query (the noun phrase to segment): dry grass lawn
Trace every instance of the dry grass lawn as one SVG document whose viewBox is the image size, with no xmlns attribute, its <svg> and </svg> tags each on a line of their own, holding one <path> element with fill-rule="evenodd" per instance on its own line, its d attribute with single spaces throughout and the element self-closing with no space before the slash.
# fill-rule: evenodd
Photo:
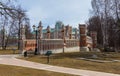
<svg viewBox="0 0 120 76">
<path fill-rule="evenodd" d="M 55 54 L 50 57 L 50 63 L 48 64 L 52 65 L 61 66 L 74 68 L 81 69 L 89 70 L 98 71 L 104 72 L 115 73 L 120 74 L 120 62 L 115 62 L 105 63 L 101 63 L 89 61 L 77 59 L 78 58 L 80 57 L 91 58 L 91 56 L 95 54 L 96 55 L 100 58 L 97 59 L 104 60 L 108 60 L 115 59 L 120 60 L 120 53 L 103 53 L 87 52 L 88 53 L 84 52 L 80 52 L 78 53 L 69 53 L 59 54 Z M 27 58 L 23 58 L 25 57 L 21 58 L 23 59 L 36 62 L 40 63 L 47 64 L 47 57 L 43 55 L 40 55 L 36 56 L 31 56 Z"/>
<path fill-rule="evenodd" d="M 14 50 L 0 50 L 0 55 L 13 54 L 18 54 L 18 50 L 12 51 Z"/>
<path fill-rule="evenodd" d="M 20 67 L 12 66 L 4 65 L 0 65 L 0 76 L 76 76 L 74 75 L 65 74 L 53 72 L 40 70 L 33 69 Z"/>
</svg>

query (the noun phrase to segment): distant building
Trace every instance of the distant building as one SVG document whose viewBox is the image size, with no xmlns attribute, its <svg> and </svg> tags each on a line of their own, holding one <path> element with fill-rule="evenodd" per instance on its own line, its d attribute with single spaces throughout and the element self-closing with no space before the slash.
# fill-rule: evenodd
<svg viewBox="0 0 120 76">
<path fill-rule="evenodd" d="M 21 49 L 22 51 L 27 50 L 35 50 L 36 47 L 38 47 L 38 50 L 40 54 L 44 53 L 49 50 L 53 50 L 51 51 L 55 53 L 68 52 L 68 51 L 70 52 L 75 51 L 73 52 L 78 51 L 92 51 L 93 46 L 94 44 L 94 48 L 96 48 L 97 40 L 96 41 L 97 33 L 93 32 L 91 33 L 91 37 L 89 36 L 87 36 L 87 28 L 85 24 L 79 24 L 79 28 L 78 29 L 68 25 L 66 26 L 64 26 L 62 22 L 57 22 L 54 28 L 50 28 L 50 26 L 49 26 L 45 29 L 41 29 L 43 28 L 41 24 L 41 22 L 38 28 L 38 33 L 35 33 L 39 35 L 36 36 L 36 37 L 38 36 L 38 39 L 25 39 L 25 34 L 23 33 L 21 33 Z M 22 42 L 25 41 L 25 46 L 24 48 Z M 24 32 L 26 31 L 22 31 L 20 32 Z M 35 34 L 34 32 L 33 34 L 35 35 Z M 24 29 L 23 27 L 22 29 Z"/>
<path fill-rule="evenodd" d="M 78 39 L 79 37 L 79 30 L 76 28 L 72 28 L 72 26 L 66 25 L 68 26 L 64 26 L 65 30 L 65 38 L 68 39 Z M 55 28 L 50 28 L 50 38 L 53 39 L 61 39 L 62 38 L 62 34 L 61 30 L 62 32 L 62 27 L 63 25 L 58 23 L 58 24 L 55 25 Z M 47 33 L 47 29 L 43 29 L 42 32 L 42 38 L 47 38 L 46 35 Z"/>
</svg>

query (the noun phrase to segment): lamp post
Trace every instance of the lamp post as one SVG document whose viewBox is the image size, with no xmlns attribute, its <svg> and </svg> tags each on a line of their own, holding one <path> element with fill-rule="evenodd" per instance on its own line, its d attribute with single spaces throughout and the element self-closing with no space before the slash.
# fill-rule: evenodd
<svg viewBox="0 0 120 76">
<path fill-rule="evenodd" d="M 38 28 L 34 25 L 33 24 L 33 29 L 35 33 L 36 44 L 35 45 L 35 50 L 34 55 L 37 55 L 38 53 L 37 42 L 37 38 Z"/>
</svg>

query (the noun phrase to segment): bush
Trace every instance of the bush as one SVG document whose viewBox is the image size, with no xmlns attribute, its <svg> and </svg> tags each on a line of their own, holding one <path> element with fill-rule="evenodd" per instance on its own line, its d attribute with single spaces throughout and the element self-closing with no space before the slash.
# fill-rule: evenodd
<svg viewBox="0 0 120 76">
<path fill-rule="evenodd" d="M 105 47 L 103 51 L 106 52 L 114 52 L 116 51 L 112 48 L 106 47 L 106 49 Z"/>
</svg>

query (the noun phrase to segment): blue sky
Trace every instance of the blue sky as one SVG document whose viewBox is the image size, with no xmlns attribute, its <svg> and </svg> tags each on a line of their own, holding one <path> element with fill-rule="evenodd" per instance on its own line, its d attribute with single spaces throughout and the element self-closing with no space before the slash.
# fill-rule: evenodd
<svg viewBox="0 0 120 76">
<path fill-rule="evenodd" d="M 52 27 L 54 26 L 56 21 L 61 21 L 66 25 L 68 24 L 74 27 L 75 26 L 76 28 L 79 23 L 84 23 L 88 20 L 90 13 L 89 15 L 89 11 L 91 8 L 91 0 L 18 0 L 19 2 L 19 4 L 21 4 L 23 8 L 27 10 L 27 13 L 30 18 L 31 24 L 32 25 L 38 25 L 39 21 L 41 20 L 43 24 L 44 28 L 45 27 L 48 25 L 50 25 Z"/>
</svg>

